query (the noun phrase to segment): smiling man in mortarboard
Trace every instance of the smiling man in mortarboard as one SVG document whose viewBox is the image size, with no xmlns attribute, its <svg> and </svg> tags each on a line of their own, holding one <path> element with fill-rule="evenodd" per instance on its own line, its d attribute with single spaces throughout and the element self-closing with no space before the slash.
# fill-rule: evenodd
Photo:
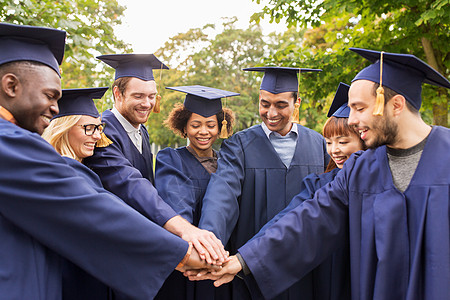
<svg viewBox="0 0 450 300">
<path fill-rule="evenodd" d="M 166 278 L 176 267 L 189 266 L 193 261 L 203 266 L 197 253 L 187 242 L 177 237 L 145 218 L 99 185 L 93 185 L 77 172 L 40 135 L 49 124 L 50 119 L 58 113 L 58 101 L 61 96 L 61 86 L 59 66 L 63 58 L 66 32 L 57 29 L 0 23 L 0 150 L 1 154 L 0 175 L 0 299 L 33 299 L 62 300 L 61 256 L 68 259 L 106 284 L 134 299 L 153 299 Z M 67 105 L 60 113 L 67 113 Z M 92 104 L 90 111 L 96 110 Z"/>
<path fill-rule="evenodd" d="M 444 127 L 427 125 L 422 119 L 419 112 L 421 104 L 421 85 L 425 83 L 450 89 L 450 82 L 431 67 L 413 55 L 382 52 L 355 48 L 350 49 L 373 63 L 357 74 L 352 83 L 349 91 L 350 123 L 359 130 L 361 137 L 371 149 L 361 153 L 356 153 L 347 160 L 342 170 L 330 184 L 317 191 L 313 199 L 303 202 L 266 230 L 264 235 L 252 240 L 238 250 L 241 256 L 252 275 L 246 277 L 267 299 L 271 299 L 294 283 L 324 258 L 327 254 L 341 246 L 347 231 L 350 237 L 351 299 L 396 299 L 421 300 L 448 299 L 450 292 L 450 221 L 449 216 L 450 200 L 450 130 Z M 235 257 L 217 276 L 228 273 L 235 274 L 242 268 Z M 230 277 L 225 275 L 217 284 L 229 281 Z M 290 265 L 280 264 L 289 255 Z"/>
<path fill-rule="evenodd" d="M 237 133 L 223 143 L 219 153 L 218 170 L 211 177 L 203 202 L 202 214 L 199 227 L 212 231 L 225 243 L 229 242 L 231 254 L 233 253 L 259 231 L 262 226 L 288 205 L 293 196 L 300 192 L 300 181 L 310 173 L 323 173 L 329 161 L 324 138 L 317 132 L 293 122 L 294 112 L 299 109 L 298 91 L 299 87 L 298 73 L 321 71 L 317 69 L 279 67 L 257 67 L 243 70 L 264 73 L 260 87 L 259 112 L 262 123 Z M 240 299 L 250 299 L 250 295 L 244 283 L 238 279 L 233 282 L 233 294 Z M 281 299 L 287 299 L 288 295 L 299 298 L 310 293 L 310 284 L 307 288 L 301 283 L 290 291 L 286 292 Z"/>
<path fill-rule="evenodd" d="M 105 134 L 113 143 L 105 147 L 97 147 L 93 156 L 85 159 L 84 163 L 96 172 L 100 177 L 105 188 L 117 195 L 129 205 L 151 220 L 184 239 L 192 242 L 201 255 L 209 261 L 223 260 L 225 256 L 225 251 L 220 241 L 210 232 L 198 229 L 176 213 L 170 206 L 161 199 L 154 185 L 153 160 L 148 133 L 145 124 L 152 110 L 159 106 L 157 93 L 157 87 L 153 73 L 153 69 L 169 69 L 152 54 L 114 54 L 98 56 L 98 58 L 115 69 L 115 80 L 112 86 L 114 99 L 114 109 L 103 111 L 102 120 L 106 123 Z"/>
</svg>

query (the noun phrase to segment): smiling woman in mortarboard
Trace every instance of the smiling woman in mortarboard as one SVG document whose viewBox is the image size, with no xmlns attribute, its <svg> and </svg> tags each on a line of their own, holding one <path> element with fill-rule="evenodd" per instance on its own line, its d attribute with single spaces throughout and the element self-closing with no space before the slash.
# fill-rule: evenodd
<svg viewBox="0 0 450 300">
<path fill-rule="evenodd" d="M 423 121 L 420 114 L 422 84 L 426 83 L 445 88 L 450 88 L 450 81 L 414 55 L 382 52 L 366 49 L 350 48 L 373 63 L 360 71 L 353 80 L 349 90 L 349 101 L 350 113 L 348 123 L 357 130 L 369 149 L 351 156 L 333 181 L 316 191 L 314 197 L 303 202 L 266 230 L 264 235 L 252 240 L 237 250 L 252 274 L 248 279 L 258 286 L 265 299 L 278 299 L 277 294 L 295 282 L 345 242 L 344 235 L 349 234 L 352 299 L 366 300 L 373 299 L 397 299 L 420 300 L 449 299 L 450 291 L 450 215 L 450 155 L 450 129 L 439 126 L 430 126 Z M 285 260 L 287 253 L 294 254 L 289 256 L 289 265 L 279 263 Z M 234 275 L 241 269 L 237 261 L 237 268 L 232 268 Z M 227 273 L 227 265 L 220 271 Z"/>
<path fill-rule="evenodd" d="M 93 99 L 98 99 L 102 97 L 108 88 L 102 88 L 70 89 L 63 90 L 62 97 L 59 101 L 58 104 L 60 110 L 59 114 L 54 117 L 43 134 L 43 138 L 47 140 L 62 156 L 70 158 L 80 162 L 85 158 L 93 155 L 95 146 L 104 146 L 111 143 L 103 133 L 105 124 L 101 122 L 100 116 L 94 103 Z"/>
<path fill-rule="evenodd" d="M 104 145 L 108 144 L 108 139 L 103 133 L 105 124 L 101 122 L 100 116 L 94 103 L 93 99 L 100 99 L 108 89 L 106 86 L 101 88 L 67 89 L 62 91 L 62 98 L 58 101 L 59 110 L 59 114 L 52 119 L 49 126 L 45 130 L 42 137 L 47 140 L 64 159 L 73 168 L 93 186 L 103 189 L 103 186 L 99 178 L 96 174 L 81 163 L 85 158 L 93 155 L 94 149 L 99 143 Z M 78 299 L 99 299 L 108 299 L 110 292 L 109 287 L 87 273 L 66 259 L 63 263 L 63 300 Z"/>
<path fill-rule="evenodd" d="M 179 214 L 197 227 L 200 217 L 203 197 L 211 175 L 217 168 L 217 154 L 213 147 L 214 142 L 219 138 L 219 134 L 224 138 L 231 134 L 234 121 L 234 115 L 230 109 L 222 107 L 221 98 L 239 95 L 239 94 L 222 90 L 196 85 L 198 86 L 169 87 L 169 89 L 187 93 L 184 103 L 175 105 L 165 123 L 173 132 L 189 140 L 189 146 L 175 149 L 167 148 L 158 152 L 156 166 L 155 185 L 160 196 Z M 229 299 L 226 285 L 216 290 L 210 281 L 197 283 L 190 282 L 180 273 L 174 272 L 165 282 L 156 299 Z"/>
</svg>

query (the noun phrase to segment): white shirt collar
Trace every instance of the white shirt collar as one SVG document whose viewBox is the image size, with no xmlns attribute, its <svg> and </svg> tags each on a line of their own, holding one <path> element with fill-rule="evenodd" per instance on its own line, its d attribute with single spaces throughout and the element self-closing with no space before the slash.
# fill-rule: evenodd
<svg viewBox="0 0 450 300">
<path fill-rule="evenodd" d="M 281 135 L 278 133 L 270 130 L 264 122 L 262 122 L 261 125 L 264 132 L 269 139 L 270 139 L 269 137 L 271 133 Z M 287 133 L 290 134 L 292 132 L 296 134 L 297 137 L 298 135 L 298 127 L 296 123 L 292 123 L 292 125 L 291 130 Z"/>
<path fill-rule="evenodd" d="M 135 128 L 127 119 L 120 114 L 120 112 L 116 109 L 115 105 L 111 110 L 111 111 L 125 130 L 128 133 L 137 132 L 135 131 L 139 132 L 141 124 L 140 123 L 139 128 Z"/>
<path fill-rule="evenodd" d="M 132 142 L 141 154 L 142 154 L 142 137 L 140 132 L 140 128 L 142 124 L 139 125 L 139 128 L 135 128 L 134 126 L 130 124 L 128 120 L 127 121 L 114 106 L 112 110 L 111 110 L 111 111 L 117 119 L 124 129 L 131 140 Z"/>
</svg>

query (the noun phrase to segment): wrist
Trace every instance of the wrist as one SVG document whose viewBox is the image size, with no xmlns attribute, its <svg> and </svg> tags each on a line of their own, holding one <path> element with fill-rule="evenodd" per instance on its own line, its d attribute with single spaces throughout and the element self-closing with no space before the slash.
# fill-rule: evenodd
<svg viewBox="0 0 450 300">
<path fill-rule="evenodd" d="M 248 276 L 251 272 L 240 253 L 239 252 L 235 254 L 241 267 L 241 270 L 239 271 L 242 271 L 244 275 Z"/>
<path fill-rule="evenodd" d="M 167 221 L 166 224 L 164 224 L 163 228 L 176 235 L 180 237 L 183 235 L 185 228 L 184 223 L 186 222 L 182 222 L 185 220 L 179 215 L 177 215 Z"/>
<path fill-rule="evenodd" d="M 192 252 L 193 245 L 190 241 L 189 244 L 189 246 L 187 251 L 184 257 L 177 266 L 176 269 L 182 268 L 188 261 Z"/>
</svg>

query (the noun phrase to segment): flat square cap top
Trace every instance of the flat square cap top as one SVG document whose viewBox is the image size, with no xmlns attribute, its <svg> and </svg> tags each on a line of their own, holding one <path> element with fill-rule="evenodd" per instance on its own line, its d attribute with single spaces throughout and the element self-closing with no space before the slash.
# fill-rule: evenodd
<svg viewBox="0 0 450 300">
<path fill-rule="evenodd" d="M 153 69 L 170 69 L 152 54 L 111 54 L 109 55 L 101 55 L 96 58 L 100 60 L 112 67 L 116 70 L 115 75 L 115 79 L 123 77 L 135 77 L 140 79 L 146 81 L 154 80 Z"/>
<path fill-rule="evenodd" d="M 450 88 L 450 82 L 438 72 L 430 66 L 415 56 L 410 54 L 404 54 L 383 52 L 383 58 L 382 85 L 387 87 L 404 96 L 416 109 L 420 108 L 422 100 L 421 97 L 422 83 L 426 83 L 443 87 Z M 380 64 L 381 52 L 377 51 L 357 48 L 350 48 L 350 49 L 373 63 L 365 68 L 356 75 L 352 82 L 359 80 L 368 80 L 376 83 L 380 83 Z"/>
<path fill-rule="evenodd" d="M 0 23 L 0 65 L 11 62 L 18 61 L 32 61 L 44 64 L 56 71 L 60 77 L 59 66 L 62 62 L 64 54 L 66 32 L 64 31 L 51 28 Z"/>
<path fill-rule="evenodd" d="M 316 72 L 323 71 L 320 69 L 298 68 L 286 67 L 278 67 L 270 66 L 268 67 L 255 67 L 242 69 L 245 71 L 250 71 L 263 72 L 265 73 L 263 77 L 260 89 L 275 94 L 286 92 L 298 92 L 298 79 L 297 74 L 307 72 Z"/>
<path fill-rule="evenodd" d="M 186 96 L 184 101 L 184 105 L 188 111 L 204 116 L 202 117 L 209 117 L 216 114 L 221 111 L 222 107 L 221 98 L 241 95 L 239 93 L 198 85 L 194 85 L 192 86 L 166 87 L 168 89 L 186 93 Z"/>
<path fill-rule="evenodd" d="M 98 118 L 100 115 L 96 107 L 93 99 L 101 99 L 104 95 L 108 88 L 109 87 L 102 87 L 98 88 L 91 88 L 69 89 L 63 89 L 61 98 L 58 102 L 59 110 L 59 114 L 53 117 L 53 119 L 65 116 L 74 115 L 86 115 L 91 117 Z"/>
</svg>

